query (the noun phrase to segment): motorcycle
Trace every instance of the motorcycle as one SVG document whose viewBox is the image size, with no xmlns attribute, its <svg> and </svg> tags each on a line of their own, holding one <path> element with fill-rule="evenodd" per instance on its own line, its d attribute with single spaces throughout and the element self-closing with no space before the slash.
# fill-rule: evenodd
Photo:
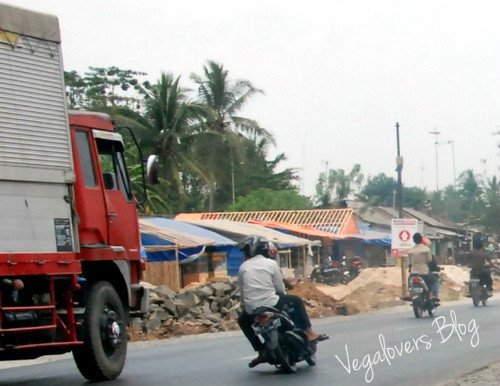
<svg viewBox="0 0 500 386">
<path fill-rule="evenodd" d="M 331 285 L 339 283 L 346 284 L 351 280 L 351 276 L 349 270 L 346 266 L 345 257 L 338 267 L 334 267 L 330 259 L 325 264 L 319 265 L 315 265 L 309 279 L 311 282 L 315 282 L 320 283 Z"/>
<path fill-rule="evenodd" d="M 252 327 L 256 335 L 264 346 L 263 352 L 261 352 L 267 363 L 274 365 L 285 373 L 295 373 L 298 369 L 297 363 L 304 361 L 310 366 L 316 366 L 316 358 L 317 342 L 310 342 L 303 330 L 296 328 L 286 311 L 280 311 L 272 307 L 267 307 L 263 306 L 256 309 L 254 313 L 254 320 Z"/>
<path fill-rule="evenodd" d="M 411 304 L 416 318 L 420 318 L 425 310 L 427 311 L 429 316 L 432 317 L 434 316 L 434 309 L 440 305 L 434 299 L 430 299 L 430 292 L 428 287 L 425 281 L 421 275 L 415 274 L 411 274 L 409 278 L 409 285 L 408 287 L 411 299 Z"/>
<path fill-rule="evenodd" d="M 352 279 L 358 276 L 362 270 L 363 268 L 363 264 L 362 260 L 358 257 L 354 257 L 351 261 L 349 267 L 349 272 L 351 279 Z"/>
<path fill-rule="evenodd" d="M 482 302 L 483 306 L 486 306 L 489 295 L 485 284 L 481 284 L 480 278 L 475 277 L 471 277 L 469 281 L 469 293 L 475 307 L 478 307 L 480 302 Z"/>
</svg>

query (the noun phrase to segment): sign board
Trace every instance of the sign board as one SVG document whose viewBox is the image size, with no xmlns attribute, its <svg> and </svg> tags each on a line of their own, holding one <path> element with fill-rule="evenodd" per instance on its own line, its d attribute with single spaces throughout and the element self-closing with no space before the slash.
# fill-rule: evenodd
<svg viewBox="0 0 500 386">
<path fill-rule="evenodd" d="M 416 219 L 391 219 L 391 247 L 393 255 L 399 256 L 401 251 L 409 249 L 414 246 L 413 235 L 417 232 L 422 232 L 423 224 Z"/>
</svg>

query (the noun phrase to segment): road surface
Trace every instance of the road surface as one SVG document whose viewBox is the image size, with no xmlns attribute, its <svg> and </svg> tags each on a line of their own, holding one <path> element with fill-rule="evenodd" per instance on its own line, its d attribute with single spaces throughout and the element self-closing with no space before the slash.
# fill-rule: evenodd
<svg viewBox="0 0 500 386">
<path fill-rule="evenodd" d="M 487 307 L 473 307 L 470 299 L 446 304 L 436 310 L 435 320 L 426 316 L 417 320 L 408 305 L 361 315 L 314 320 L 316 330 L 329 334 L 331 339 L 319 344 L 317 367 L 311 368 L 302 362 L 297 373 L 292 375 L 282 374 L 270 365 L 264 364 L 250 370 L 246 365 L 255 355 L 242 335 L 238 332 L 213 334 L 150 342 L 142 342 L 130 345 L 126 366 L 120 378 L 104 384 L 108 386 L 142 386 L 159 385 L 188 386 L 215 386 L 286 385 L 314 386 L 337 385 L 432 385 L 459 378 L 465 374 L 495 362 L 500 362 L 500 300 L 492 299 Z M 22 386 L 26 385 L 49 386 L 83 385 L 87 383 L 78 372 L 71 358 L 48 363 L 10 368 L 0 370 L 0 386 Z"/>
</svg>

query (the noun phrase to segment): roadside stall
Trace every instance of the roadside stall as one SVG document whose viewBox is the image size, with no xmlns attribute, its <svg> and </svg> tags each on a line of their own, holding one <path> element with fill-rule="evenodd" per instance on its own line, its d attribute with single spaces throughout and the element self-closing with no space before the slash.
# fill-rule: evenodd
<svg viewBox="0 0 500 386">
<path fill-rule="evenodd" d="M 233 251 L 237 248 L 235 242 L 214 232 L 189 224 L 169 219 L 156 217 L 157 218 L 141 218 L 140 223 L 141 240 L 146 253 L 146 265 L 145 280 L 157 285 L 162 284 L 168 284 L 173 290 L 177 290 L 192 282 L 203 282 L 213 276 L 226 277 L 233 272 L 236 264 Z"/>
</svg>

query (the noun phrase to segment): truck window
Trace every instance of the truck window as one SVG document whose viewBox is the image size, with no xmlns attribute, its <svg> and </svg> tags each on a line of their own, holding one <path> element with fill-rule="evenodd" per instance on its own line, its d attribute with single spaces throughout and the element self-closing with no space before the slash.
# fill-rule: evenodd
<svg viewBox="0 0 500 386">
<path fill-rule="evenodd" d="M 116 141 L 97 139 L 97 145 L 100 165 L 102 170 L 105 189 L 114 190 L 120 190 L 122 193 L 126 201 L 132 201 L 132 194 L 129 183 L 128 176 L 123 158 L 123 147 L 121 143 Z"/>
<path fill-rule="evenodd" d="M 76 131 L 76 138 L 79 156 L 80 163 L 82 171 L 84 182 L 85 187 L 96 187 L 97 184 L 96 181 L 94 166 L 92 160 L 89 141 L 87 133 L 83 131 Z"/>
</svg>

